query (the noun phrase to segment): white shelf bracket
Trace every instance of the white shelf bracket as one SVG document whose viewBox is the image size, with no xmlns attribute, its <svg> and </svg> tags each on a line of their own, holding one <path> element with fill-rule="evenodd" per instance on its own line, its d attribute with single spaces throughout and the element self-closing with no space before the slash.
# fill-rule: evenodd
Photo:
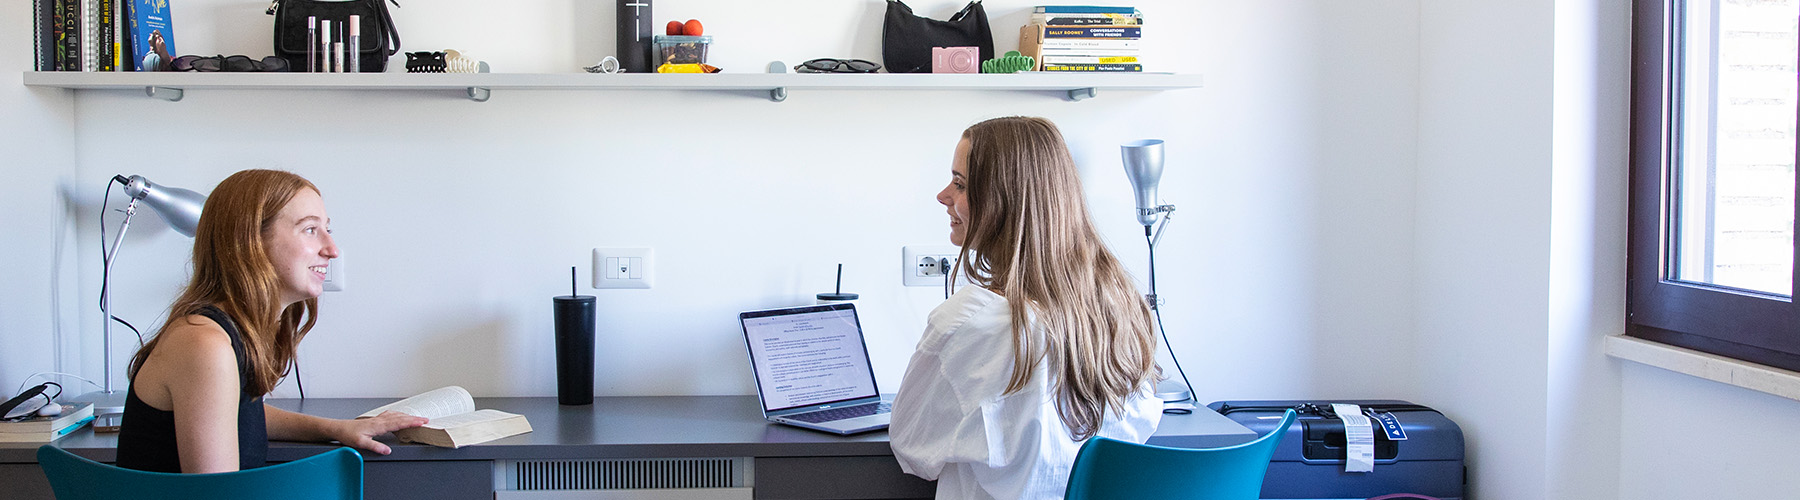
<svg viewBox="0 0 1800 500">
<path fill-rule="evenodd" d="M 1071 89 L 1068 93 L 1068 99 L 1071 101 L 1080 101 L 1097 97 L 1097 88 L 1090 88 Z"/>
<path fill-rule="evenodd" d="M 769 96 L 772 102 L 784 102 L 788 95 L 786 87 L 778 87 L 770 90 Z"/>
<path fill-rule="evenodd" d="M 171 102 L 179 102 L 184 96 L 184 90 L 177 88 L 147 86 L 144 91 L 148 97 L 165 100 Z"/>
<path fill-rule="evenodd" d="M 478 102 L 484 102 L 488 101 L 491 95 L 491 91 L 489 88 L 481 87 L 468 87 L 466 90 L 468 98 L 473 101 Z"/>
</svg>

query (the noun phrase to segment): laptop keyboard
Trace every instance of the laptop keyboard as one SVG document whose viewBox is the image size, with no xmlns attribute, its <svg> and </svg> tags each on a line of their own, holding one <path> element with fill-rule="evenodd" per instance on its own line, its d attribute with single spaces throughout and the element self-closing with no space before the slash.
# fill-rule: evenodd
<svg viewBox="0 0 1800 500">
<path fill-rule="evenodd" d="M 891 402 L 879 402 L 860 405 L 829 409 L 813 412 L 789 415 L 785 418 L 811 423 L 819 423 L 887 413 L 891 411 Z"/>
</svg>

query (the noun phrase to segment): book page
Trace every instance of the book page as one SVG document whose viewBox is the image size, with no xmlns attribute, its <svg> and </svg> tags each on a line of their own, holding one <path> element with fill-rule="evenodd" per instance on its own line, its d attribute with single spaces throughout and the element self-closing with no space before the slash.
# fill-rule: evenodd
<svg viewBox="0 0 1800 500">
<path fill-rule="evenodd" d="M 475 410 L 472 396 L 464 389 L 458 386 L 447 386 L 407 398 L 366 412 L 356 418 L 369 418 L 390 410 L 435 420 L 447 416 L 470 412 Z"/>
<path fill-rule="evenodd" d="M 439 418 L 434 418 L 424 427 L 440 429 L 445 429 L 501 420 L 518 416 L 514 414 L 492 409 L 485 409 L 477 411 Z"/>
</svg>

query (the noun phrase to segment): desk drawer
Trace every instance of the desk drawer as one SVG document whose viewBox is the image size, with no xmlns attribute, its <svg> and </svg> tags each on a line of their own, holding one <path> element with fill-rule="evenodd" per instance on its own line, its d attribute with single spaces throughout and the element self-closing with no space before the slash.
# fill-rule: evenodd
<svg viewBox="0 0 1800 500">
<path fill-rule="evenodd" d="M 494 499 L 493 461 L 367 461 L 364 468 L 364 497 L 370 499 L 465 500 L 490 500 Z"/>
<path fill-rule="evenodd" d="M 935 483 L 903 473 L 893 456 L 845 456 L 829 457 L 758 458 L 755 462 L 755 499 L 855 499 L 932 498 L 935 494 Z"/>
</svg>

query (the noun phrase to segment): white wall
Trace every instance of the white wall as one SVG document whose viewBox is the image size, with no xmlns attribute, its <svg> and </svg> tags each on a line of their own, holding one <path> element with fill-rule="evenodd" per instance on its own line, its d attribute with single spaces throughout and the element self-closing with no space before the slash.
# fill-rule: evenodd
<svg viewBox="0 0 1800 500">
<path fill-rule="evenodd" d="M 0 54 L 0 149 L 6 152 L 0 166 L 0 234 L 6 241 L 0 245 L 0 260 L 10 269 L 0 281 L 0 392 L 10 397 L 24 378 L 35 372 L 77 368 L 64 364 L 81 350 L 79 332 L 72 316 L 81 299 L 75 295 L 73 212 L 69 210 L 65 192 L 82 152 L 75 147 L 72 139 L 75 126 L 71 99 L 66 91 L 23 87 L 21 72 L 32 68 L 31 15 L 28 3 L 11 5 L 0 11 Z M 68 391 L 86 392 L 78 383 L 69 383 Z"/>
</svg>

